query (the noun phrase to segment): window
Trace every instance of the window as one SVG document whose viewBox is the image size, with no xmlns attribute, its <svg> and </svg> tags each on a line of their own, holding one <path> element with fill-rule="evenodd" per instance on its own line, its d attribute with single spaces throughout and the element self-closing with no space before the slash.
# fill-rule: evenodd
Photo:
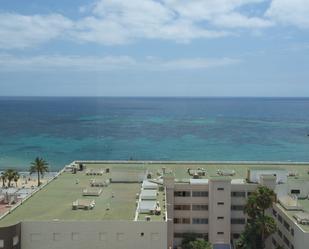
<svg viewBox="0 0 309 249">
<path fill-rule="evenodd" d="M 217 220 L 223 220 L 225 218 L 223 216 L 219 216 L 218 218 L 217 216 Z"/>
<path fill-rule="evenodd" d="M 141 232 L 140 235 L 142 238 L 144 236 L 144 232 Z"/>
<path fill-rule="evenodd" d="M 245 197 L 245 192 L 231 192 L 231 196 L 234 197 Z"/>
<path fill-rule="evenodd" d="M 192 224 L 208 224 L 208 219 L 206 218 L 192 218 Z"/>
<path fill-rule="evenodd" d="M 231 220 L 231 224 L 245 224 L 245 219 L 243 218 L 232 218 Z"/>
<path fill-rule="evenodd" d="M 174 205 L 174 210 L 190 210 L 190 205 Z"/>
<path fill-rule="evenodd" d="M 208 241 L 208 233 L 197 233 L 195 234 L 197 238 L 204 239 Z"/>
<path fill-rule="evenodd" d="M 217 190 L 220 191 L 224 191 L 224 188 L 222 187 L 218 187 Z"/>
<path fill-rule="evenodd" d="M 273 209 L 272 210 L 273 216 L 277 217 L 277 211 Z"/>
<path fill-rule="evenodd" d="M 284 226 L 289 232 L 290 228 L 289 224 L 285 221 L 284 222 Z"/>
<path fill-rule="evenodd" d="M 298 189 L 292 189 L 291 192 L 291 194 L 300 194 L 300 190 Z"/>
<path fill-rule="evenodd" d="M 218 235 L 223 235 L 225 233 L 223 232 L 217 232 Z"/>
<path fill-rule="evenodd" d="M 282 237 L 282 233 L 280 229 L 278 229 L 278 234 L 281 239 Z"/>
<path fill-rule="evenodd" d="M 175 191 L 174 194 L 174 196 L 179 197 L 190 197 L 190 191 Z"/>
<path fill-rule="evenodd" d="M 4 240 L 0 240 L 0 248 L 4 248 Z"/>
<path fill-rule="evenodd" d="M 239 211 L 243 211 L 244 209 L 244 205 L 232 205 L 231 208 L 231 210 Z"/>
<path fill-rule="evenodd" d="M 208 191 L 193 191 L 192 193 L 192 197 L 208 197 Z"/>
<path fill-rule="evenodd" d="M 218 202 L 217 205 L 224 205 L 224 202 Z"/>
<path fill-rule="evenodd" d="M 282 217 L 279 213 L 278 215 L 278 219 L 281 224 L 283 221 Z"/>
<path fill-rule="evenodd" d="M 174 224 L 190 224 L 190 218 L 174 218 Z"/>
<path fill-rule="evenodd" d="M 253 194 L 253 192 L 249 192 L 251 191 L 247 192 L 247 197 L 248 197 Z"/>
<path fill-rule="evenodd" d="M 288 239 L 284 236 L 283 239 L 284 243 L 289 247 L 290 243 Z"/>
<path fill-rule="evenodd" d="M 194 204 L 196 205 L 192 205 L 192 210 L 195 211 L 203 211 L 208 210 L 208 205 L 200 204 Z"/>
<path fill-rule="evenodd" d="M 174 218 L 174 224 L 181 224 L 182 223 L 182 219 L 180 218 Z"/>
<path fill-rule="evenodd" d="M 272 239 L 272 244 L 276 247 L 278 245 L 277 241 L 273 238 Z"/>
<path fill-rule="evenodd" d="M 240 234 L 238 233 L 234 233 L 232 237 L 234 238 L 232 239 L 239 239 L 240 238 Z"/>
<path fill-rule="evenodd" d="M 16 246 L 19 242 L 19 237 L 18 236 L 14 236 L 13 239 L 13 246 Z"/>
<path fill-rule="evenodd" d="M 208 233 L 194 233 L 194 235 L 198 238 L 199 238 L 203 239 L 208 240 Z M 187 236 L 189 234 L 185 233 L 174 233 L 174 238 L 183 238 Z"/>
<path fill-rule="evenodd" d="M 174 238 L 183 238 L 184 236 L 184 234 L 182 233 L 174 233 Z"/>
<path fill-rule="evenodd" d="M 294 230 L 295 229 L 291 228 L 290 232 L 293 237 L 294 235 Z"/>
<path fill-rule="evenodd" d="M 61 238 L 61 234 L 59 233 L 53 233 L 53 240 L 55 241 L 59 241 Z"/>
</svg>

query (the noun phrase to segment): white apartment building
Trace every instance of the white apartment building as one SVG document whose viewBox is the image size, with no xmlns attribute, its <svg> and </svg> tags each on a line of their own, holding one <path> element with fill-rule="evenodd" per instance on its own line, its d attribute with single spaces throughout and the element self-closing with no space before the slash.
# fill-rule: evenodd
<svg viewBox="0 0 309 249">
<path fill-rule="evenodd" d="M 266 185 L 277 193 L 277 201 L 269 212 L 276 220 L 279 230 L 265 242 L 268 249 L 274 249 L 279 245 L 286 249 L 305 249 L 309 243 L 309 181 L 307 164 L 284 164 L 240 163 L 236 164 L 218 163 L 162 162 L 102 162 L 82 162 L 89 172 L 107 172 L 102 175 L 89 176 L 82 170 L 74 174 L 65 171 L 57 178 L 0 220 L 0 248 L 21 249 L 100 248 L 112 249 L 119 248 L 131 249 L 136 248 L 163 249 L 180 248 L 182 239 L 186 234 L 193 233 L 199 238 L 207 239 L 214 245 L 214 249 L 225 249 L 232 248 L 244 229 L 247 219 L 243 211 L 248 197 L 259 185 Z M 90 210 L 71 210 L 71 203 L 80 197 L 85 188 L 92 189 L 88 186 L 90 181 L 97 184 L 103 183 L 102 192 L 99 196 L 86 198 L 95 200 L 96 206 Z M 106 179 L 112 183 L 105 186 Z M 50 199 L 54 200 L 48 203 L 41 203 Z"/>
</svg>

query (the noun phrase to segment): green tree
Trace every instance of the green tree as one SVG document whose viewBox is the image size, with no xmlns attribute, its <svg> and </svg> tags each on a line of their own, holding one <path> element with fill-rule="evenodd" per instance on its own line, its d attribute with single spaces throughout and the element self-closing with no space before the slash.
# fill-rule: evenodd
<svg viewBox="0 0 309 249">
<path fill-rule="evenodd" d="M 192 233 L 188 233 L 190 234 L 186 234 L 182 241 L 182 248 L 185 249 L 211 249 L 213 248 L 211 244 L 207 241 L 203 239 L 197 239 L 197 238 L 196 234 Z"/>
<path fill-rule="evenodd" d="M 5 172 L 6 178 L 8 182 L 8 187 L 11 187 L 11 182 L 13 181 L 14 177 L 17 172 L 16 170 L 11 169 L 7 169 Z"/>
<path fill-rule="evenodd" d="M 43 176 L 45 172 L 49 172 L 48 163 L 42 158 L 37 157 L 31 164 L 30 170 L 30 174 L 37 173 L 38 185 L 39 187 L 41 183 L 40 180 L 40 176 Z"/>
<path fill-rule="evenodd" d="M 3 173 L 2 171 L 0 176 L 2 181 L 2 186 L 4 189 L 7 178 L 6 172 L 3 171 Z"/>
<path fill-rule="evenodd" d="M 185 249 L 211 249 L 213 248 L 209 242 L 205 240 L 201 240 L 197 239 L 198 240 L 195 240 L 183 245 L 182 248 Z"/>
<path fill-rule="evenodd" d="M 16 171 L 15 172 L 13 179 L 15 183 L 17 189 L 17 183 L 20 177 L 19 173 Z"/>
<path fill-rule="evenodd" d="M 272 234 L 276 231 L 276 225 L 274 219 L 270 216 L 265 213 L 266 210 L 271 207 L 273 202 L 275 199 L 275 193 L 270 189 L 264 186 L 259 186 L 255 192 L 249 197 L 244 211 L 248 216 L 248 221 L 246 225 L 245 229 L 237 243 L 237 248 L 244 249 L 265 249 L 265 240 Z"/>
</svg>

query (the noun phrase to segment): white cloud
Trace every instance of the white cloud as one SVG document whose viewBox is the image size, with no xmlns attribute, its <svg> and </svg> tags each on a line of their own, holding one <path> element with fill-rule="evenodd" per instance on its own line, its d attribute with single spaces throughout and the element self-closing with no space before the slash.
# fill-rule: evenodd
<svg viewBox="0 0 309 249">
<path fill-rule="evenodd" d="M 30 47 L 56 39 L 65 39 L 75 42 L 86 43 L 91 42 L 106 45 L 116 45 L 129 43 L 141 39 L 149 39 L 168 40 L 185 43 L 198 38 L 206 39 L 223 37 L 235 34 L 240 28 L 256 34 L 261 30 L 279 24 L 288 24 L 303 28 L 309 27 L 309 0 L 190 0 L 103 0 L 98 0 L 87 6 L 80 6 L 79 10 L 82 14 L 79 19 L 72 20 L 60 14 L 40 15 L 22 15 L 15 13 L 0 13 L 0 48 L 5 49 L 23 48 Z M 270 2 L 270 7 L 265 13 L 258 11 L 248 11 L 248 9 L 259 9 L 259 3 Z"/>
<path fill-rule="evenodd" d="M 271 4 L 269 9 L 267 10 L 266 15 L 274 20 L 279 23 L 287 25 L 292 25 L 296 26 L 300 28 L 309 28 L 309 1 L 307 0 L 272 0 Z"/>
<path fill-rule="evenodd" d="M 160 1 L 152 0 L 132 0 L 128 1 L 118 0 L 98 0 L 92 7 L 89 14 L 93 16 L 80 20 L 77 24 L 77 32 L 74 32 L 74 36 L 79 40 L 96 42 L 106 44 L 120 44 L 143 38 L 148 39 L 156 39 L 173 40 L 177 42 L 187 42 L 197 38 L 216 38 L 226 36 L 232 33 L 225 28 L 263 28 L 271 26 L 270 21 L 257 17 L 248 17 L 237 12 L 237 8 L 250 4 L 260 3 L 266 0 L 197 0 L 193 1 L 181 0 L 164 0 Z M 210 25 L 215 25 L 215 28 L 210 28 Z"/>
<path fill-rule="evenodd" d="M 264 0 L 196 0 L 192 1 L 182 0 L 163 0 L 164 3 L 170 8 L 179 13 L 182 17 L 187 18 L 198 21 L 202 20 L 206 20 L 211 22 L 213 20 L 218 16 L 234 13 L 238 13 L 238 8 L 248 5 L 256 4 L 266 1 Z"/>
<path fill-rule="evenodd" d="M 125 70 L 170 71 L 168 70 L 193 70 L 232 65 L 240 62 L 239 60 L 230 58 L 183 58 L 171 60 L 161 60 L 157 58 L 147 57 L 141 61 L 128 56 L 107 56 L 103 57 L 95 56 L 63 56 L 63 55 L 47 56 L 49 55 L 41 56 L 23 57 L 6 54 L 2 54 L 0 57 L 0 71 L 5 72 L 13 72 L 30 71 L 34 72 L 59 71 L 102 71 Z"/>
<path fill-rule="evenodd" d="M 226 36 L 229 32 L 218 30 L 210 30 L 196 24 L 193 20 L 180 16 L 176 10 L 158 1 L 150 0 L 132 0 L 128 1 L 116 0 L 99 0 L 94 6 L 90 14 L 94 16 L 83 19 L 76 24 L 77 31 L 73 33 L 75 37 L 83 41 L 91 41 L 106 44 L 122 44 L 133 40 L 142 38 L 149 39 L 156 39 L 173 40 L 179 42 L 186 42 L 196 38 L 210 38 Z"/>
<path fill-rule="evenodd" d="M 189 59 L 179 59 L 175 60 L 165 61 L 161 63 L 157 63 L 156 67 L 153 67 L 157 70 L 183 70 L 202 69 L 206 69 L 215 67 L 219 67 L 237 64 L 241 61 L 237 59 L 227 58 L 221 58 L 217 59 L 213 58 L 191 58 Z"/>
<path fill-rule="evenodd" d="M 64 70 L 93 71 L 108 70 L 119 69 L 123 68 L 128 69 L 136 64 L 135 60 L 130 57 L 126 56 L 108 56 L 104 57 L 88 56 L 67 56 L 61 55 L 47 56 L 49 55 L 40 56 L 24 57 L 5 54 L 0 55 L 0 71 L 43 71 Z"/>
<path fill-rule="evenodd" d="M 218 26 L 228 28 L 250 28 L 257 29 L 270 27 L 274 25 L 272 21 L 256 17 L 247 17 L 238 13 L 230 13 L 232 14 L 228 14 L 219 16 L 215 19 L 214 19 L 213 23 Z"/>
<path fill-rule="evenodd" d="M 69 19 L 57 14 L 47 15 L 39 15 L 27 16 L 18 14 L 6 13 L 0 13 L 0 48 L 8 49 L 19 48 L 23 48 L 35 46 L 38 44 L 43 43 L 60 36 L 65 30 L 72 28 L 73 23 Z"/>
</svg>

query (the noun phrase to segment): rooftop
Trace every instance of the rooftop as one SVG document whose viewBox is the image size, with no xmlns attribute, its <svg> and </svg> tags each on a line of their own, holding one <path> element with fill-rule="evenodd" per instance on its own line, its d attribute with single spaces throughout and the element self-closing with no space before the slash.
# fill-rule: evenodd
<svg viewBox="0 0 309 249">
<path fill-rule="evenodd" d="M 125 220 L 133 220 L 134 218 L 136 206 L 135 205 L 135 199 L 136 195 L 140 190 L 140 184 L 136 183 L 110 183 L 107 187 L 103 187 L 103 190 L 100 196 L 82 196 L 83 189 L 87 188 L 90 189 L 90 180 L 94 178 L 94 176 L 88 176 L 83 172 L 77 172 L 77 174 L 73 174 L 68 172 L 64 172 L 56 179 L 39 191 L 17 208 L 10 214 L 4 217 L 0 222 L 0 226 L 5 226 L 16 223 L 23 220 L 37 220 L 41 221 L 46 220 L 102 220 L 110 219 Z M 86 210 L 80 209 L 76 210 L 72 210 L 72 203 L 77 200 L 95 200 L 95 207 L 90 210 Z M 100 178 L 96 175 L 96 179 Z"/>
<path fill-rule="evenodd" d="M 99 196 L 83 196 L 82 194 L 84 189 L 91 189 L 90 185 L 90 181 L 95 178 L 98 182 L 103 182 L 111 177 L 111 173 L 106 173 L 107 168 L 111 171 L 123 172 L 123 176 L 130 172 L 134 171 L 147 172 L 152 175 L 152 178 L 161 178 L 163 171 L 174 175 L 179 180 L 186 179 L 186 183 L 193 177 L 188 174 L 188 169 L 196 170 L 201 169 L 206 172 L 206 176 L 200 176 L 200 179 L 208 179 L 212 177 L 224 178 L 226 176 L 218 176 L 217 169 L 228 170 L 233 169 L 235 174 L 227 177 L 237 182 L 244 182 L 240 179 L 246 179 L 248 168 L 279 168 L 298 172 L 298 178 L 302 178 L 309 179 L 307 172 L 309 168 L 309 165 L 302 165 L 288 164 L 282 165 L 266 164 L 224 163 L 220 164 L 216 163 L 204 163 L 182 162 L 169 163 L 169 162 L 156 163 L 150 162 L 100 162 L 90 163 L 84 163 L 86 169 L 99 170 L 103 169 L 105 173 L 96 175 L 87 175 L 86 170 L 82 171 L 77 171 L 77 175 L 70 172 L 64 172 L 56 179 L 51 182 L 0 221 L 0 226 L 5 226 L 16 223 L 23 220 L 78 220 L 134 220 L 136 208 L 136 194 L 141 192 L 141 183 L 112 182 L 108 186 L 102 187 L 103 191 Z M 82 199 L 95 201 L 95 205 L 93 209 L 87 210 L 78 209 L 72 211 L 72 203 Z M 162 191 L 159 191 L 157 201 L 159 201 L 163 213 L 159 216 L 154 217 L 154 220 L 161 220 L 164 213 L 164 196 Z M 144 220 L 143 215 L 139 215 L 138 220 Z M 135 175 L 131 174 L 132 178 Z"/>
<path fill-rule="evenodd" d="M 290 208 L 287 209 L 286 206 L 281 203 L 276 205 L 283 211 L 281 212 L 283 212 L 295 223 L 304 231 L 309 232 L 309 225 L 304 224 L 300 224 L 300 223 L 296 221 L 295 216 L 309 217 L 309 200 L 307 199 L 298 199 L 297 202 L 297 208 L 292 209 Z M 290 202 L 287 204 L 291 204 Z"/>
<path fill-rule="evenodd" d="M 162 168 L 165 168 L 165 172 L 174 174 L 177 180 L 194 178 L 188 174 L 188 169 L 199 171 L 204 171 L 206 172 L 205 176 L 201 175 L 198 177 L 202 179 L 207 179 L 211 177 L 222 176 L 222 174 L 219 174 L 218 169 L 224 172 L 229 172 L 234 169 L 233 175 L 227 175 L 228 178 L 233 179 L 242 179 L 247 178 L 247 173 L 248 169 L 255 170 L 279 170 L 277 169 L 287 170 L 287 172 L 297 172 L 297 177 L 300 178 L 304 177 L 305 179 L 309 180 L 308 169 L 309 171 L 309 164 L 285 163 L 259 163 L 241 162 L 237 163 L 229 162 L 218 162 L 220 163 L 212 162 L 167 162 L 145 161 L 109 162 L 104 163 L 99 161 L 94 163 L 96 164 L 90 163 L 91 167 L 95 167 L 93 166 L 106 168 L 107 167 L 114 169 L 118 169 L 122 171 L 127 169 L 134 170 L 140 170 L 147 171 L 152 174 L 156 177 L 157 174 L 162 174 Z M 87 166 L 87 162 L 85 165 Z"/>
</svg>

